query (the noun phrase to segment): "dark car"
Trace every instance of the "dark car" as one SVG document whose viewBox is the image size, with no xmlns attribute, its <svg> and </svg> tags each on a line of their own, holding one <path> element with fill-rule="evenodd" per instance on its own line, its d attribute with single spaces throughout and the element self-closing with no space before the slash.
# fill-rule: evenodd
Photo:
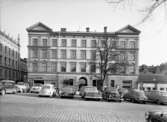
<svg viewBox="0 0 167 122">
<path fill-rule="evenodd" d="M 113 101 L 122 102 L 123 100 L 122 96 L 120 95 L 117 89 L 109 87 L 105 88 L 102 94 L 103 99 L 109 101 Z"/>
<path fill-rule="evenodd" d="M 90 86 L 83 86 L 80 91 L 80 96 L 85 99 L 89 99 L 100 100 L 102 99 L 102 95 L 100 91 L 98 91 L 96 87 Z"/>
<path fill-rule="evenodd" d="M 17 89 L 15 85 L 15 81 L 12 81 L 12 80 L 2 80 L 2 81 L 0 81 L 2 89 L 4 90 L 2 91 L 3 93 L 0 93 L 3 94 L 3 95 L 7 93 L 12 93 L 14 94 L 17 93 Z M 5 90 L 5 91 L 4 91 Z"/>
<path fill-rule="evenodd" d="M 124 100 L 132 102 L 143 103 L 147 102 L 148 100 L 147 96 L 146 96 L 144 91 L 143 90 L 135 89 L 132 89 L 128 90 L 128 91 L 125 95 L 124 93 L 123 99 L 124 97 Z"/>
<path fill-rule="evenodd" d="M 150 111 L 145 113 L 145 118 L 146 122 L 167 122 L 167 112 L 161 111 Z"/>
<path fill-rule="evenodd" d="M 62 88 L 59 90 L 59 95 L 60 97 L 64 97 L 73 98 L 75 94 L 76 90 L 73 86 L 66 86 Z"/>
</svg>

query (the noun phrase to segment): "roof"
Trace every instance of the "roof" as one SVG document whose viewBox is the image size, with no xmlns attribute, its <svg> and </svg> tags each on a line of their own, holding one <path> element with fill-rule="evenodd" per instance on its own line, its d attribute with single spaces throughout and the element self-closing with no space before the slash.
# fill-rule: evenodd
<svg viewBox="0 0 167 122">
<path fill-rule="evenodd" d="M 139 74 L 138 81 L 140 83 L 166 83 L 167 85 L 167 76 L 158 74 L 141 74 L 140 76 Z"/>
<path fill-rule="evenodd" d="M 37 23 L 31 26 L 26 29 L 29 32 L 50 32 L 50 34 L 59 36 L 60 34 L 63 35 L 68 35 L 72 36 L 70 35 L 77 36 L 111 36 L 120 35 L 118 34 L 123 35 L 128 35 L 126 34 L 136 35 L 140 34 L 140 31 L 130 25 L 128 25 L 121 29 L 115 32 L 93 32 L 89 31 L 91 32 L 75 31 L 55 31 L 55 32 L 50 28 L 44 24 L 40 22 Z"/>
<path fill-rule="evenodd" d="M 40 22 L 37 23 L 31 26 L 26 29 L 28 32 L 33 31 L 38 31 L 47 32 L 51 32 L 53 30 L 44 24 Z"/>
<path fill-rule="evenodd" d="M 136 34 L 140 34 L 142 32 L 130 25 L 128 25 L 126 26 L 121 29 L 117 31 L 116 30 L 116 34 L 126 34 L 126 33 L 130 34 L 131 33 Z"/>
</svg>

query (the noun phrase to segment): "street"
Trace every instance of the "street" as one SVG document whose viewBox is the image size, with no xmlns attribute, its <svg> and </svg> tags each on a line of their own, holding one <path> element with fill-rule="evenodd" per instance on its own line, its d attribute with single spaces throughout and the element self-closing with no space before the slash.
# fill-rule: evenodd
<svg viewBox="0 0 167 122">
<path fill-rule="evenodd" d="M 96 101 L 88 101 L 76 99 L 67 99 L 55 98 L 39 97 L 36 95 L 24 95 L 20 94 L 12 95 L 11 94 L 4 96 L 0 96 L 0 122 L 144 122 L 144 114 L 146 111 L 153 110 L 167 110 L 167 106 L 162 105 L 148 104 L 138 104 L 125 102 L 119 103 L 112 102 Z"/>
</svg>

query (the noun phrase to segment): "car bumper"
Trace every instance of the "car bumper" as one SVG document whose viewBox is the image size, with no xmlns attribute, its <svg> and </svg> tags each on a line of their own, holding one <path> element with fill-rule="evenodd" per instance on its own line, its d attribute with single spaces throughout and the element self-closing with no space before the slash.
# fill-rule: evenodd
<svg viewBox="0 0 167 122">
<path fill-rule="evenodd" d="M 95 99 L 99 100 L 103 98 L 99 96 L 84 96 L 85 99 Z"/>
</svg>

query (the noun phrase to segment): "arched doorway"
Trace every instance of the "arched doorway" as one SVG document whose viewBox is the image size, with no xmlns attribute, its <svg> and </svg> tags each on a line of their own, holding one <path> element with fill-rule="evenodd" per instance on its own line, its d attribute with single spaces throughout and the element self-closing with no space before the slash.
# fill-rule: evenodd
<svg viewBox="0 0 167 122">
<path fill-rule="evenodd" d="M 82 76 L 79 80 L 79 91 L 82 86 L 87 86 L 88 85 L 87 82 L 87 78 L 83 77 Z"/>
</svg>

